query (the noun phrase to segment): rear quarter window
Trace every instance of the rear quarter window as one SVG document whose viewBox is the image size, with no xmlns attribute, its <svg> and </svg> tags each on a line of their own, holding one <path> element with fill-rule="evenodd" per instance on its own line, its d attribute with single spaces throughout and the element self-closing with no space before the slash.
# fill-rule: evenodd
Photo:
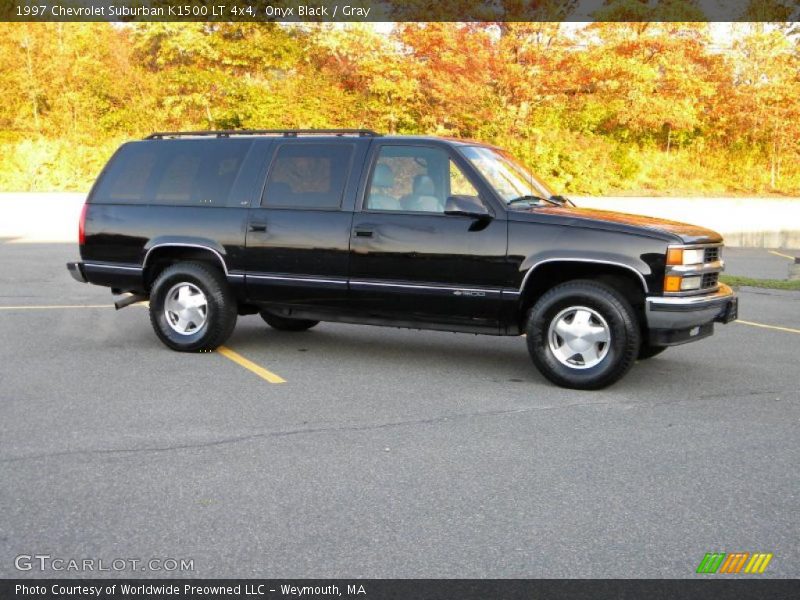
<svg viewBox="0 0 800 600">
<path fill-rule="evenodd" d="M 106 169 L 92 195 L 91 202 L 111 204 L 139 204 L 217 206 L 226 205 L 248 152 L 253 144 L 251 140 L 215 140 L 157 140 L 138 142 L 123 146 Z"/>
</svg>

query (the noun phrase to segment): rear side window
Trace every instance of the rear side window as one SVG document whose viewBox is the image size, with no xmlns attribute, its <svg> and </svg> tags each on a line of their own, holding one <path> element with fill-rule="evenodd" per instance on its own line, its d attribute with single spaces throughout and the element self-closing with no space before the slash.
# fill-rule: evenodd
<svg viewBox="0 0 800 600">
<path fill-rule="evenodd" d="M 146 147 L 138 145 L 129 145 L 120 149 L 107 169 L 93 195 L 93 202 L 110 203 L 145 203 L 147 185 L 158 159 L 155 146 Z"/>
<path fill-rule="evenodd" d="M 123 147 L 113 160 L 93 194 L 92 201 L 98 203 L 110 203 L 212 206 L 225 206 L 251 144 L 251 140 L 165 140 L 136 143 Z"/>
<path fill-rule="evenodd" d="M 344 143 L 290 143 L 279 146 L 272 163 L 262 199 L 262 207 L 334 209 L 340 207 L 351 164 L 353 145 Z"/>
</svg>

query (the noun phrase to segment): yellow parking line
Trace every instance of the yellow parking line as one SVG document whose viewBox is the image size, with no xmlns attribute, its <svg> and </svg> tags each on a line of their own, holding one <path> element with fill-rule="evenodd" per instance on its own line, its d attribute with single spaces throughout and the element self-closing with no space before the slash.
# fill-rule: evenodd
<svg viewBox="0 0 800 600">
<path fill-rule="evenodd" d="M 277 384 L 286 382 L 283 378 L 260 366 L 227 347 L 221 345 L 217 350 L 218 353 L 254 373 L 269 382 Z"/>
<path fill-rule="evenodd" d="M 87 309 L 110 308 L 114 308 L 114 304 L 94 304 L 92 305 L 10 305 L 4 306 L 0 305 L 0 310 L 16 311 L 19 310 L 43 310 L 66 309 Z M 149 308 L 149 301 L 143 301 L 130 306 L 135 306 L 145 308 Z"/>
<path fill-rule="evenodd" d="M 775 251 L 770 250 L 768 252 L 774 255 L 788 259 L 794 261 L 795 257 Z"/>
<path fill-rule="evenodd" d="M 232 350 L 224 346 L 220 346 L 217 350 L 218 353 L 254 373 L 269 382 L 277 384 L 287 382 L 282 377 L 260 366 Z M 85 309 L 108 308 L 114 308 L 114 305 L 101 304 L 96 305 L 30 305 L 8 306 L 0 306 L 0 310 L 36 310 L 59 309 Z M 138 305 L 148 307 L 149 303 L 145 302 Z"/>
<path fill-rule="evenodd" d="M 741 320 L 737 320 L 734 322 L 738 323 L 758 327 L 781 331 L 798 334 L 800 334 L 800 329 L 796 329 L 765 324 Z"/>
<path fill-rule="evenodd" d="M 100 305 L 30 305 L 8 306 L 0 306 L 0 310 L 36 310 L 59 309 L 84 309 L 107 308 L 114 308 L 114 306 L 109 304 L 104 304 Z"/>
</svg>

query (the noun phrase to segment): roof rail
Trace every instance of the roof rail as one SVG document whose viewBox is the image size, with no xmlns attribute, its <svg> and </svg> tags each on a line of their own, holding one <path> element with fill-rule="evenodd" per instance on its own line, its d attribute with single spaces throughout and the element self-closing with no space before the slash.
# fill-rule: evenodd
<svg viewBox="0 0 800 600">
<path fill-rule="evenodd" d="M 379 137 L 383 134 L 367 129 L 266 129 L 262 130 L 216 130 L 161 132 L 152 133 L 144 139 L 149 140 L 184 137 L 219 137 L 269 135 L 281 135 L 285 137 L 296 137 L 300 135 L 334 135 L 338 136 L 355 135 L 362 137 Z"/>
</svg>

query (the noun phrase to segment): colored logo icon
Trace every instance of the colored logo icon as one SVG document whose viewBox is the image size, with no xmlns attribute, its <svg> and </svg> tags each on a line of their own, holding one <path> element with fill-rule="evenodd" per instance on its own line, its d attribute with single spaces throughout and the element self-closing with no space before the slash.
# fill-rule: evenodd
<svg viewBox="0 0 800 600">
<path fill-rule="evenodd" d="M 769 563 L 773 557 L 773 553 L 757 553 L 740 552 L 736 553 L 706 553 L 704 557 L 697 568 L 696 573 L 703 574 L 757 574 L 764 573 Z"/>
</svg>

